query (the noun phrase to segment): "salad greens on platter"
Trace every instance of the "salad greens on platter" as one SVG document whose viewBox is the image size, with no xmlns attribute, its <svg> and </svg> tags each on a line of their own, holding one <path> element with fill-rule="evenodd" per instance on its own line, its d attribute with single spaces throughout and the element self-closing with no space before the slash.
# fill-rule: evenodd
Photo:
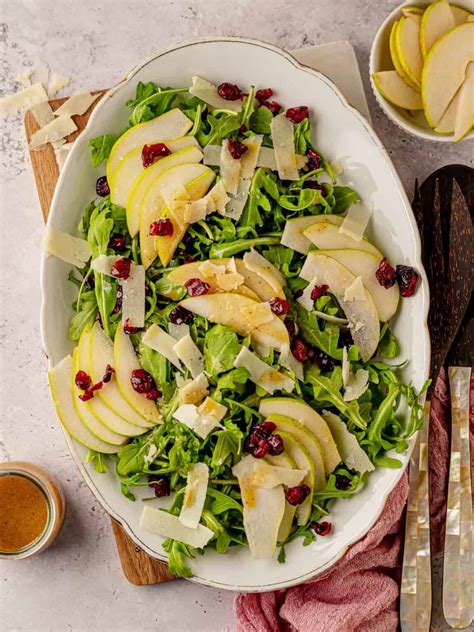
<svg viewBox="0 0 474 632">
<path fill-rule="evenodd" d="M 114 130 L 89 142 L 92 166 L 106 168 L 96 184 L 97 197 L 86 207 L 78 228 L 81 238 L 50 231 L 47 251 L 75 265 L 68 278 L 78 289 L 68 333 L 77 348 L 49 372 L 49 381 L 59 417 L 69 434 L 89 449 L 87 460 L 98 473 L 113 471 L 124 496 L 142 506 L 141 527 L 163 537 L 171 572 L 190 577 L 189 559 L 211 547 L 221 554 L 236 546 L 248 546 L 252 557 L 285 559 L 285 544 L 299 537 L 304 545 L 332 533 L 331 502 L 357 494 L 375 467 L 401 467 L 395 453 L 403 453 L 423 420 L 420 393 L 399 377 L 399 343 L 389 327 L 401 298 L 414 294 L 419 276 L 410 266 L 393 266 L 363 234 L 371 216 L 355 190 L 337 183 L 342 167 L 319 153 L 308 107 L 282 108 L 269 88 L 245 92 L 230 82 L 216 86 L 197 76 L 191 86 L 176 89 L 138 83 L 135 96 L 125 104 L 130 114 L 127 130 Z"/>
</svg>

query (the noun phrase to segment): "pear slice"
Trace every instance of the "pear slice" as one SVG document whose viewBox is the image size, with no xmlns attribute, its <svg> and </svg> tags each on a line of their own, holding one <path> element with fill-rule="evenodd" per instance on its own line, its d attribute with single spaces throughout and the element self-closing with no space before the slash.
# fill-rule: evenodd
<svg viewBox="0 0 474 632">
<path fill-rule="evenodd" d="M 402 15 L 406 17 L 418 17 L 423 15 L 425 9 L 422 7 L 415 5 L 407 5 L 402 7 Z"/>
<path fill-rule="evenodd" d="M 169 187 L 180 185 L 186 188 L 191 199 L 198 199 L 205 194 L 215 177 L 214 172 L 209 168 L 197 162 L 179 164 L 165 171 L 154 180 L 143 197 L 139 210 L 139 236 L 141 257 L 143 265 L 147 270 L 158 254 L 163 265 L 167 265 L 171 259 L 177 246 L 186 232 L 186 227 L 179 227 L 171 217 L 160 192 L 163 187 Z M 155 221 L 168 217 L 173 223 L 173 234 L 169 236 L 154 237 L 149 234 L 150 225 Z M 189 148 L 181 151 L 195 150 L 195 148 Z"/>
<path fill-rule="evenodd" d="M 347 234 L 339 232 L 338 227 L 324 222 L 320 222 L 303 231 L 303 234 L 320 249 L 352 249 L 363 250 L 377 257 L 379 261 L 384 257 L 375 246 L 373 246 L 365 237 L 360 240 L 356 240 Z"/>
<path fill-rule="evenodd" d="M 296 506 L 291 505 L 287 502 L 285 502 L 285 510 L 280 525 L 276 542 L 281 543 L 285 542 L 291 532 L 294 516 L 296 512 Z M 266 455 L 265 460 L 269 463 L 281 467 L 293 468 L 297 467 L 295 462 L 286 451 L 279 455 Z"/>
<path fill-rule="evenodd" d="M 405 82 L 400 76 L 398 72 L 394 70 L 373 73 L 372 76 L 374 83 L 381 95 L 391 103 L 402 108 L 412 110 L 423 110 L 423 105 L 420 93 Z"/>
<path fill-rule="evenodd" d="M 311 245 L 311 241 L 303 234 L 305 230 L 314 224 L 324 222 L 333 224 L 339 226 L 343 223 L 344 217 L 337 215 L 330 215 L 320 214 L 322 215 L 300 217 L 294 218 L 286 221 L 281 240 L 281 244 L 290 248 L 302 254 L 307 254 Z"/>
<path fill-rule="evenodd" d="M 466 10 L 451 4 L 450 7 L 455 21 L 456 27 L 466 22 L 466 21 L 470 21 L 474 18 L 473 14 Z"/>
<path fill-rule="evenodd" d="M 421 20 L 415 20 L 407 17 L 403 17 L 399 20 L 396 32 L 395 39 L 396 48 L 399 60 L 403 70 L 413 84 L 419 88 L 421 84 L 423 65 L 423 58 L 421 52 L 419 38 Z"/>
<path fill-rule="evenodd" d="M 422 80 L 422 95 L 426 118 L 432 129 L 437 127 L 465 78 L 468 64 L 474 61 L 474 22 L 468 22 L 456 27 L 439 39 L 432 47 L 425 61 Z"/>
<path fill-rule="evenodd" d="M 387 322 L 396 312 L 399 300 L 399 290 L 396 284 L 390 288 L 385 288 L 379 284 L 375 274 L 379 266 L 380 259 L 372 254 L 361 250 L 349 249 L 336 249 L 332 250 L 318 250 L 317 254 L 322 254 L 333 258 L 350 270 L 355 276 L 360 276 L 366 289 L 369 291 L 375 303 L 380 321 Z M 313 265 L 313 253 L 309 253 L 307 257 L 304 265 L 301 271 L 300 276 L 306 280 L 310 281 L 315 278 L 317 265 Z"/>
<path fill-rule="evenodd" d="M 81 420 L 76 411 L 73 400 L 71 388 L 72 358 L 68 355 L 48 372 L 48 377 L 52 398 L 59 418 L 62 424 L 71 437 L 87 448 L 101 453 L 108 454 L 118 453 L 120 446 L 107 443 L 93 435 Z"/>
<path fill-rule="evenodd" d="M 399 59 L 397 50 L 396 45 L 396 34 L 398 26 L 398 20 L 393 23 L 390 33 L 389 42 L 390 55 L 395 69 L 403 81 L 410 86 L 416 90 L 420 92 L 420 87 L 410 80 L 410 79 L 403 69 L 403 68 Z"/>
<path fill-rule="evenodd" d="M 100 418 L 110 428 L 119 434 L 127 436 L 138 436 L 154 425 L 146 419 L 129 405 L 120 392 L 114 374 L 111 380 L 101 389 L 95 393 L 95 397 L 87 402 L 87 406 L 95 416 Z M 102 379 L 107 365 L 115 367 L 113 343 L 97 321 L 88 336 L 84 330 L 79 342 L 82 358 L 86 353 L 88 372 L 94 384 Z"/>
<path fill-rule="evenodd" d="M 286 451 L 294 461 L 297 469 L 308 471 L 302 482 L 310 488 L 310 493 L 306 498 L 296 509 L 297 521 L 298 525 L 304 525 L 308 522 L 312 509 L 312 500 L 314 491 L 315 479 L 315 465 L 310 453 L 303 443 L 290 433 L 280 430 L 279 434 L 283 440 Z"/>
<path fill-rule="evenodd" d="M 474 63 L 470 63 L 467 68 L 465 80 L 461 87 L 459 94 L 455 120 L 453 142 L 457 142 L 463 138 L 474 126 Z"/>
<path fill-rule="evenodd" d="M 338 261 L 326 255 L 316 252 L 312 253 L 315 276 L 319 285 L 327 285 L 330 292 L 334 295 L 352 326 L 351 331 L 354 342 L 359 348 L 360 354 L 365 363 L 372 357 L 376 350 L 379 342 L 380 328 L 378 312 L 373 299 L 369 292 L 364 287 L 364 299 L 345 300 L 346 291 L 357 281 L 357 277 Z"/>
<path fill-rule="evenodd" d="M 439 0 L 430 5 L 425 11 L 422 17 L 420 28 L 420 47 L 424 59 L 433 45 L 439 39 L 448 31 L 454 28 L 456 25 L 453 13 L 449 4 L 446 0 Z"/>
<path fill-rule="evenodd" d="M 237 273 L 242 275 L 244 278 L 244 283 L 247 288 L 258 296 L 261 301 L 267 301 L 274 297 L 285 298 L 285 294 L 282 286 L 276 279 L 271 286 L 265 278 L 265 277 L 250 270 L 241 259 L 234 259 Z"/>
<path fill-rule="evenodd" d="M 137 412 L 148 420 L 155 424 L 162 423 L 162 417 L 155 403 L 133 389 L 131 382 L 131 376 L 133 371 L 141 368 L 132 344 L 128 335 L 123 331 L 123 327 L 119 324 L 116 333 L 114 343 L 114 365 L 116 382 L 121 394 L 131 407 Z"/>
<path fill-rule="evenodd" d="M 114 171 L 123 157 L 131 151 L 146 144 L 160 142 L 181 137 L 192 127 L 192 122 L 179 108 L 175 108 L 149 121 L 133 126 L 120 136 L 113 146 L 107 161 L 106 168 L 107 179 L 110 183 Z"/>
<path fill-rule="evenodd" d="M 256 326 L 248 312 L 244 309 L 259 304 L 255 301 L 239 294 L 223 293 L 221 294 L 208 294 L 184 299 L 180 304 L 190 311 L 206 318 L 213 323 L 221 324 L 233 329 L 243 336 L 249 335 L 255 344 L 280 350 L 289 342 L 288 332 L 283 322 L 276 316 L 269 322 Z"/>
<path fill-rule="evenodd" d="M 301 400 L 283 397 L 273 397 L 264 399 L 260 402 L 259 412 L 265 417 L 271 414 L 281 414 L 297 420 L 310 430 L 314 434 L 318 440 L 322 451 L 325 471 L 328 476 L 341 461 L 341 458 L 331 433 L 326 423 L 322 417 L 307 404 Z"/>
<path fill-rule="evenodd" d="M 131 190 L 135 182 L 145 169 L 143 165 L 142 154 L 143 147 L 137 147 L 122 158 L 112 174 L 109 183 L 111 201 L 115 204 L 124 208 L 126 207 L 128 198 Z M 179 138 L 167 140 L 165 145 L 173 154 L 187 147 L 193 146 L 199 149 L 199 145 L 193 136 L 184 136 Z"/>
</svg>

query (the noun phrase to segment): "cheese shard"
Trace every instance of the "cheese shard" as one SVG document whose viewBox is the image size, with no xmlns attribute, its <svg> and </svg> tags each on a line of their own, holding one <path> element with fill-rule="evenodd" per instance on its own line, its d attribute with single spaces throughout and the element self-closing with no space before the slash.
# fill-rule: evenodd
<svg viewBox="0 0 474 632">
<path fill-rule="evenodd" d="M 204 370 L 204 358 L 201 352 L 189 334 L 180 339 L 179 341 L 174 344 L 173 350 L 179 359 L 190 372 L 193 378 L 197 378 Z"/>
<path fill-rule="evenodd" d="M 206 260 L 200 264 L 198 268 L 200 273 L 204 276 L 205 279 L 211 279 L 218 276 L 226 273 L 226 266 L 214 263 L 210 260 Z"/>
<path fill-rule="evenodd" d="M 334 440 L 336 444 L 342 460 L 348 467 L 362 473 L 373 471 L 375 468 L 367 455 L 358 442 L 356 436 L 351 433 L 347 428 L 346 424 L 336 414 L 323 410 L 322 415 L 329 427 Z"/>
<path fill-rule="evenodd" d="M 146 297 L 145 274 L 145 268 L 141 265 L 132 264 L 130 275 L 127 279 L 121 281 L 123 295 L 122 302 L 122 317 L 123 323 L 128 322 L 131 327 L 143 328 L 145 324 L 145 305 Z"/>
<path fill-rule="evenodd" d="M 189 89 L 189 93 L 194 96 L 197 97 L 212 107 L 217 109 L 230 110 L 237 112 L 240 112 L 242 105 L 242 100 L 233 101 L 227 100 L 221 97 L 218 93 L 217 87 L 211 83 L 199 76 L 192 76 L 192 84 Z"/>
<path fill-rule="evenodd" d="M 344 301 L 348 302 L 353 301 L 366 301 L 366 291 L 360 276 L 358 276 L 349 287 L 345 290 L 344 297 Z"/>
<path fill-rule="evenodd" d="M 40 103 L 48 101 L 48 96 L 44 88 L 41 83 L 36 83 L 13 94 L 0 98 L 0 116 L 4 116 L 15 113 L 21 109 L 28 109 Z"/>
<path fill-rule="evenodd" d="M 170 322 L 168 326 L 168 332 L 175 340 L 179 340 L 189 334 L 190 330 L 189 325 L 184 323 L 180 324 L 175 324 Z"/>
<path fill-rule="evenodd" d="M 149 506 L 145 506 L 140 519 L 140 527 L 145 530 L 165 538 L 170 538 L 196 548 L 203 548 L 214 537 L 214 532 L 205 526 L 200 524 L 195 528 L 186 527 L 177 516 L 171 514 L 161 509 L 157 509 Z"/>
<path fill-rule="evenodd" d="M 179 359 L 174 350 L 174 345 L 176 344 L 176 340 L 156 324 L 152 324 L 147 330 L 143 336 L 142 339 L 143 344 L 158 352 L 173 364 L 176 368 L 181 369 L 181 365 Z"/>
<path fill-rule="evenodd" d="M 206 398 L 201 404 L 198 408 L 198 413 L 201 415 L 214 418 L 216 422 L 220 422 L 225 416 L 227 412 L 227 407 L 219 403 L 210 397 L 206 397 Z"/>
<path fill-rule="evenodd" d="M 221 181 L 226 193 L 236 195 L 238 191 L 241 167 L 241 161 L 233 158 L 229 151 L 227 139 L 223 141 L 220 158 L 220 169 Z"/>
<path fill-rule="evenodd" d="M 367 390 L 368 386 L 368 382 L 369 372 L 364 369 L 358 369 L 355 374 L 351 373 L 349 376 L 349 379 L 345 387 L 343 399 L 347 402 L 352 401 L 357 399 Z"/>
<path fill-rule="evenodd" d="M 87 93 L 78 93 L 66 100 L 54 113 L 55 116 L 68 116 L 83 115 L 100 95 L 99 93 L 94 95 Z"/>
<path fill-rule="evenodd" d="M 244 255 L 243 260 L 246 268 L 262 277 L 275 292 L 277 296 L 279 292 L 281 293 L 282 288 L 285 283 L 284 279 L 282 275 L 273 264 L 272 264 L 256 250 L 252 247 L 251 250 Z"/>
<path fill-rule="evenodd" d="M 187 482 L 184 494 L 183 503 L 179 518 L 180 522 L 191 529 L 195 529 L 199 526 L 206 497 L 209 478 L 209 471 L 208 466 L 204 463 L 199 462 L 191 465 L 188 470 L 187 477 Z"/>
<path fill-rule="evenodd" d="M 26 88 L 32 85 L 31 77 L 33 73 L 33 68 L 30 68 L 25 71 L 17 76 L 16 75 L 15 81 L 16 81 L 25 88 Z"/>
<path fill-rule="evenodd" d="M 297 302 L 303 306 L 307 311 L 311 311 L 314 306 L 314 301 L 311 297 L 314 289 L 318 284 L 317 278 L 314 278 L 303 291 L 301 295 L 297 298 Z"/>
<path fill-rule="evenodd" d="M 61 90 L 68 85 L 71 81 L 69 77 L 60 75 L 56 73 L 53 73 L 49 84 L 48 91 L 48 95 L 51 100 L 60 90 Z"/>
<path fill-rule="evenodd" d="M 72 141 L 71 143 L 64 143 L 58 147 L 54 149 L 55 156 L 57 164 L 59 171 L 61 171 L 65 163 L 71 149 L 73 145 Z"/>
<path fill-rule="evenodd" d="M 111 276 L 111 271 L 116 262 L 123 258 L 122 256 L 118 255 L 100 255 L 91 261 L 91 267 L 93 270 L 106 275 Z"/>
<path fill-rule="evenodd" d="M 40 128 L 44 127 L 52 121 L 53 121 L 54 117 L 53 111 L 48 101 L 44 101 L 33 106 L 30 110 L 34 117 Z"/>
<path fill-rule="evenodd" d="M 244 278 L 241 274 L 234 272 L 227 272 L 216 277 L 216 283 L 219 289 L 223 290 L 225 292 L 230 292 L 236 289 L 241 286 L 244 282 Z"/>
<path fill-rule="evenodd" d="M 47 143 L 61 139 L 67 136 L 78 129 L 72 118 L 65 116 L 61 116 L 56 118 L 44 127 L 35 132 L 31 138 L 29 146 L 32 149 L 38 148 Z"/>
<path fill-rule="evenodd" d="M 360 203 L 356 203 L 351 206 L 348 211 L 347 214 L 339 228 L 339 232 L 349 236 L 357 241 L 361 241 L 363 237 L 372 213 L 372 209 Z"/>
<path fill-rule="evenodd" d="M 235 196 L 230 199 L 226 206 L 224 215 L 236 221 L 240 219 L 249 195 L 251 183 L 256 168 L 263 136 L 257 135 L 246 139 L 242 142 L 247 148 L 247 150 L 240 160 L 241 166 L 240 170 L 238 188 Z"/>
<path fill-rule="evenodd" d="M 198 408 L 193 404 L 183 404 L 173 413 L 173 417 L 194 431 L 197 435 L 203 439 L 207 437 L 209 433 L 217 427 L 221 427 L 221 426 L 216 416 L 207 414 L 200 414 Z"/>
<path fill-rule="evenodd" d="M 281 365 L 285 368 L 294 373 L 298 380 L 304 381 L 304 373 L 303 364 L 296 359 L 291 352 L 289 344 L 282 345 L 282 347 L 279 360 Z"/>
<path fill-rule="evenodd" d="M 91 255 L 90 247 L 87 241 L 85 240 L 60 231 L 51 226 L 47 230 L 44 245 L 44 250 L 50 255 L 56 256 L 64 261 L 77 267 L 82 268 L 86 262 L 90 259 Z"/>
<path fill-rule="evenodd" d="M 294 131 L 293 123 L 282 113 L 273 118 L 271 124 L 271 135 L 273 143 L 275 158 L 279 177 L 284 180 L 297 180 L 299 176 L 297 165 L 295 150 Z"/>
<path fill-rule="evenodd" d="M 242 313 L 248 320 L 251 326 L 257 327 L 261 325 L 265 324 L 273 320 L 274 316 L 269 303 L 256 303 L 254 304 L 246 305 L 242 306 L 240 310 Z"/>
<path fill-rule="evenodd" d="M 269 170 L 277 171 L 277 166 L 273 149 L 268 147 L 261 147 L 260 150 L 256 166 L 271 169 Z M 203 150 L 204 156 L 203 163 L 209 166 L 220 166 L 221 145 L 214 145 L 210 144 L 205 146 Z M 296 160 L 297 168 L 300 169 L 306 165 L 307 161 L 307 157 L 302 155 L 296 154 Z"/>
<path fill-rule="evenodd" d="M 245 455 L 232 469 L 232 473 L 240 480 L 245 478 L 246 482 L 252 486 L 261 487 L 268 489 L 282 484 L 289 487 L 293 487 L 299 484 L 307 474 L 307 470 L 273 465 L 261 459 L 257 459 L 250 455 Z"/>
<path fill-rule="evenodd" d="M 201 373 L 192 380 L 186 380 L 179 388 L 179 399 L 181 403 L 197 405 L 201 403 L 208 394 L 209 383 L 205 374 Z"/>
<path fill-rule="evenodd" d="M 347 347 L 344 345 L 342 355 L 342 379 L 344 387 L 348 385 L 350 377 L 350 362 L 348 356 Z"/>
<path fill-rule="evenodd" d="M 183 218 L 186 223 L 194 223 L 205 219 L 207 215 L 216 211 L 225 214 L 226 205 L 230 199 L 226 192 L 223 182 L 220 180 L 205 196 L 197 200 L 191 202 L 184 207 L 184 211 Z"/>
<path fill-rule="evenodd" d="M 279 372 L 270 366 L 253 353 L 247 347 L 243 347 L 234 361 L 235 368 L 244 367 L 249 371 L 251 380 L 266 391 L 271 394 L 276 391 L 283 390 L 290 392 L 294 390 L 295 385 L 293 380 L 289 377 Z"/>
</svg>

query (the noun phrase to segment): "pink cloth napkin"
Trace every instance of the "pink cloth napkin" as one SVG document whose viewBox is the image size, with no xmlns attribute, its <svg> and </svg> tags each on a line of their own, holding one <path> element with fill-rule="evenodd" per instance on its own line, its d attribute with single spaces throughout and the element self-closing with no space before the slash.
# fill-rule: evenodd
<svg viewBox="0 0 474 632">
<path fill-rule="evenodd" d="M 404 511 L 408 492 L 408 477 L 406 471 L 397 486 L 390 495 L 383 512 L 378 521 L 365 537 L 351 547 L 343 558 L 331 569 L 319 577 L 304 584 L 285 590 L 268 593 L 237 595 L 235 602 L 237 632 L 390 632 L 398 630 L 398 608 L 399 586 L 403 548 Z M 450 424 L 449 391 L 445 371 L 441 370 L 432 401 L 432 410 L 430 422 L 430 451 L 429 456 L 431 497 L 432 556 L 439 554 L 443 547 L 449 456 L 449 432 Z"/>
</svg>

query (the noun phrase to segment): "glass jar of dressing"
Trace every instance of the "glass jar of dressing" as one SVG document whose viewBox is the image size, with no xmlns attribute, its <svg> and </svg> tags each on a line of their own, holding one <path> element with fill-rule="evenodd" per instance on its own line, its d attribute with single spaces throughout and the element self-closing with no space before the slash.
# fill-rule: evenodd
<svg viewBox="0 0 474 632">
<path fill-rule="evenodd" d="M 62 492 L 49 474 L 41 468 L 30 463 L 17 461 L 0 464 L 0 559 L 20 559 L 38 554 L 50 546 L 57 536 L 62 526 L 64 519 L 65 502 Z"/>
</svg>

